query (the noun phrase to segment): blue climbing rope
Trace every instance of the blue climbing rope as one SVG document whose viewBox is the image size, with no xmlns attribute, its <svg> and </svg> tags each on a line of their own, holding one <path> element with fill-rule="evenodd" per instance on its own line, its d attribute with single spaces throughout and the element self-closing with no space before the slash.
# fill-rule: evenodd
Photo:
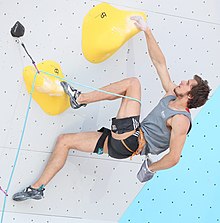
<svg viewBox="0 0 220 223">
<path fill-rule="evenodd" d="M 136 101 L 140 103 L 141 105 L 141 101 L 135 98 L 131 97 L 118 94 L 111 92 L 106 91 L 98 88 L 93 87 L 83 84 L 69 80 L 67 80 L 59 76 L 43 71 L 39 71 L 42 73 L 46 74 L 46 75 L 54 77 L 62 81 L 65 81 L 72 84 L 73 85 L 81 86 L 82 87 L 93 90 L 97 91 L 111 95 L 113 95 L 119 97 L 128 99 Z"/>
<path fill-rule="evenodd" d="M 32 83 L 32 87 L 30 92 L 30 96 L 28 106 L 26 110 L 26 114 L 25 119 L 23 126 L 22 133 L 20 139 L 19 145 L 17 151 L 13 166 L 8 183 L 7 188 L 5 191 L 3 189 L 2 191 L 5 192 L 4 201 L 2 210 L 1 221 L 0 223 L 3 223 L 4 216 L 7 198 L 9 189 L 11 184 L 15 169 L 18 159 L 21 148 L 21 147 L 25 132 L 29 114 L 31 102 L 32 102 L 32 96 L 34 91 L 35 81 L 36 83 L 36 78 L 38 74 L 43 73 L 49 76 L 52 76 L 62 81 L 66 81 L 71 84 L 80 86 L 86 88 L 94 90 L 108 94 L 123 98 L 125 98 L 136 101 L 140 103 L 141 103 L 141 101 L 135 98 L 114 93 L 106 91 L 93 87 L 75 82 L 68 80 L 65 79 L 56 75 L 44 71 L 40 71 L 35 67 L 37 71 L 34 77 L 34 79 Z"/>
<path fill-rule="evenodd" d="M 10 176 L 7 187 L 6 192 L 7 193 L 8 193 L 11 183 L 14 173 L 15 169 L 18 159 L 22 143 L 25 131 L 28 118 L 30 109 L 30 107 L 32 100 L 32 96 L 34 91 L 35 81 L 36 83 L 36 78 L 38 74 L 38 72 L 35 73 L 34 79 L 32 83 L 32 87 L 31 89 L 29 101 L 28 106 L 26 112 L 25 120 L 23 126 L 22 132 L 19 144 L 15 159 L 14 163 Z M 1 221 L 1 223 L 3 223 L 3 221 L 5 210 L 6 203 L 7 197 L 7 196 L 5 193 L 3 206 L 2 210 Z"/>
</svg>

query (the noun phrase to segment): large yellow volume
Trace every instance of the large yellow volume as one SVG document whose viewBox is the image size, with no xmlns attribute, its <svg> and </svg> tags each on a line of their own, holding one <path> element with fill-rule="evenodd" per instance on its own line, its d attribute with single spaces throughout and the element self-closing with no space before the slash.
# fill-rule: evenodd
<svg viewBox="0 0 220 223">
<path fill-rule="evenodd" d="M 44 72 L 55 75 L 59 77 L 64 78 L 61 68 L 59 64 L 53 61 L 49 61 L 40 62 L 37 66 L 40 71 L 44 71 L 37 74 L 33 95 L 33 99 L 39 104 L 43 111 L 50 115 L 56 115 L 61 113 L 65 111 L 66 109 L 70 107 L 70 103 L 68 97 L 64 92 L 62 87 L 60 84 L 60 80 L 56 77 L 45 74 Z M 26 67 L 25 67 L 23 72 L 23 76 L 28 92 L 30 93 L 36 72 L 35 68 L 32 66 L 28 66 Z"/>
<path fill-rule="evenodd" d="M 87 60 L 93 63 L 98 63 L 104 61 L 117 51 L 125 42 L 140 31 L 134 24 L 134 21 L 130 20 L 130 16 L 142 16 L 146 21 L 146 16 L 144 12 L 129 11 L 121 10 L 117 9 L 106 3 L 102 3 L 92 8 L 84 18 L 82 32 L 82 50 L 84 55 Z"/>
</svg>

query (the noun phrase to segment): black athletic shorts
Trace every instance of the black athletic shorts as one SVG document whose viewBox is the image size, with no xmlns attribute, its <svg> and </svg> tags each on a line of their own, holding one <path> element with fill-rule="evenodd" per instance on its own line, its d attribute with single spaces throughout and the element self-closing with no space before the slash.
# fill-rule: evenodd
<svg viewBox="0 0 220 223">
<path fill-rule="evenodd" d="M 112 158 L 122 159 L 130 157 L 137 149 L 139 144 L 138 141 L 139 133 L 140 135 L 139 128 L 140 124 L 139 121 L 139 117 L 141 116 L 132 116 L 134 117 L 130 117 L 121 119 L 112 118 L 112 123 L 111 130 L 108 129 L 104 127 L 97 131 L 103 133 L 100 137 L 95 148 L 94 153 L 101 154 L 103 153 L 103 148 L 106 137 L 110 137 L 108 139 L 108 152 L 109 156 L 114 157 Z M 134 130 L 137 130 L 133 134 L 125 139 L 121 140 L 113 139 L 111 131 L 120 134 Z"/>
</svg>

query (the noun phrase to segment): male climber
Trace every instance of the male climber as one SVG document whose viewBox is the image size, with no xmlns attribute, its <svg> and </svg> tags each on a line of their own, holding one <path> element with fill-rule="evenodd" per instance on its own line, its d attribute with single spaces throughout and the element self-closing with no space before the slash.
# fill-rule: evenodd
<svg viewBox="0 0 220 223">
<path fill-rule="evenodd" d="M 100 154 L 107 153 L 112 157 L 118 159 L 126 158 L 139 153 L 147 155 L 148 153 L 155 154 L 161 153 L 169 148 L 169 152 L 158 161 L 153 163 L 144 161 L 138 174 L 138 178 L 141 182 L 145 182 L 153 177 L 155 172 L 164 169 L 170 168 L 179 162 L 181 154 L 187 134 L 190 130 L 191 126 L 191 117 L 189 109 L 200 107 L 207 101 L 210 90 L 208 83 L 196 75 L 191 80 L 183 81 L 177 86 L 171 81 L 166 64 L 165 58 L 146 23 L 140 16 L 135 16 L 130 18 L 134 21 L 136 26 L 145 33 L 149 54 L 152 61 L 156 69 L 166 94 L 159 102 L 159 103 L 140 124 L 139 122 L 140 112 L 141 87 L 138 78 L 128 78 L 101 88 L 102 90 L 134 98 L 138 100 L 132 100 L 124 97 L 116 117 L 112 119 L 111 130 L 104 128 L 104 127 L 97 132 L 86 132 L 63 134 L 58 137 L 55 147 L 47 164 L 40 178 L 33 184 L 22 191 L 14 194 L 13 199 L 16 201 L 22 201 L 28 199 L 42 199 L 44 188 L 49 182 L 65 164 L 70 149 L 73 149 L 85 152 L 92 152 Z M 73 88 L 65 82 L 60 82 L 64 90 L 69 96 L 72 108 L 76 109 L 94 102 L 105 100 L 113 100 L 119 98 L 115 96 L 97 91 L 87 93 L 83 93 Z"/>
</svg>

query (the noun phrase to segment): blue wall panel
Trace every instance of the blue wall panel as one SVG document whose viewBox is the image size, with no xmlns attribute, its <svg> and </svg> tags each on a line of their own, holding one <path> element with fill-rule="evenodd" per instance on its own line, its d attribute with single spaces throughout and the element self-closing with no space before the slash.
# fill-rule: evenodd
<svg viewBox="0 0 220 223">
<path fill-rule="evenodd" d="M 162 222 L 177 223 L 184 223 L 188 222 L 197 223 L 209 223 L 220 222 L 220 214 L 219 210 L 220 206 L 220 147 L 220 111 L 219 107 L 220 97 L 220 90 L 219 88 L 193 121 L 193 128 L 188 137 L 184 148 L 180 162 L 176 167 L 168 170 L 158 172 L 155 177 L 144 186 L 142 190 L 121 218 L 120 223 L 125 223 L 129 222 L 138 223 L 158 223 Z"/>
</svg>

